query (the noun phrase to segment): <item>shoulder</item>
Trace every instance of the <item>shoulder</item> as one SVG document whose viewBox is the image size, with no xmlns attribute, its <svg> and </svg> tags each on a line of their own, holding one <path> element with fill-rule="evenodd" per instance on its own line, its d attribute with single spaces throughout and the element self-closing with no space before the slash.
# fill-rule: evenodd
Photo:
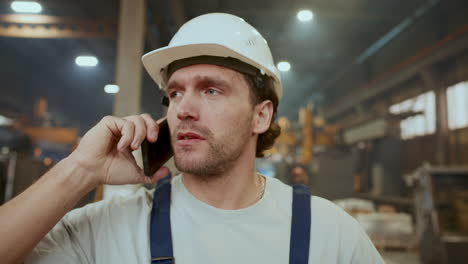
<svg viewBox="0 0 468 264">
<path fill-rule="evenodd" d="M 152 191 L 148 190 L 142 188 L 135 193 L 125 197 L 118 197 L 89 204 L 81 208 L 75 209 L 66 214 L 54 227 L 39 243 L 30 254 L 26 263 L 64 263 L 63 259 L 67 259 L 68 263 L 94 263 L 96 258 L 110 252 L 109 243 L 115 245 L 119 243 L 127 243 L 132 238 L 127 234 L 146 234 L 147 221 L 151 209 L 148 203 L 152 201 Z"/>
<path fill-rule="evenodd" d="M 322 243 L 325 251 L 336 249 L 340 263 L 383 263 L 380 255 L 377 251 L 364 230 L 357 220 L 347 213 L 340 207 L 334 203 L 321 197 L 313 196 L 311 206 L 312 220 L 311 227 L 311 240 L 317 243 Z"/>
<path fill-rule="evenodd" d="M 354 219 L 338 206 L 334 203 L 324 198 L 317 196 L 313 195 L 313 190 L 312 188 L 311 205 L 311 209 L 312 217 L 315 218 L 325 219 L 330 218 L 337 220 L 348 222 L 351 221 L 352 223 Z M 287 211 L 291 211 L 291 207 L 293 194 L 293 187 L 284 183 L 277 179 L 273 178 L 268 178 L 267 184 L 269 185 L 266 190 L 271 197 L 276 200 L 277 204 L 279 204 L 281 208 Z"/>
<path fill-rule="evenodd" d="M 334 234 L 342 240 L 342 242 L 350 243 L 359 239 L 363 233 L 361 226 L 357 221 L 340 207 L 334 203 L 324 198 L 313 195 L 313 189 L 311 198 L 310 196 L 311 218 L 311 222 L 312 230 L 324 234 Z M 267 182 L 271 185 L 269 189 L 271 193 L 269 195 L 275 199 L 276 203 L 283 212 L 291 216 L 291 211 L 293 187 L 284 183 L 277 179 L 272 178 Z"/>
<path fill-rule="evenodd" d="M 339 243 L 343 246 L 351 247 L 358 240 L 362 233 L 362 229 L 357 221 L 340 207 L 329 200 L 316 196 L 311 196 L 311 207 L 312 221 L 311 219 L 312 230 L 314 230 L 318 233 L 328 234 L 330 236 L 334 236 L 335 240 L 335 243 Z"/>
<path fill-rule="evenodd" d="M 93 223 L 93 221 L 99 221 L 99 219 L 108 218 L 117 219 L 115 218 L 120 218 L 126 215 L 139 215 L 141 211 L 146 211 L 151 210 L 152 201 L 154 190 L 149 190 L 141 187 L 138 191 L 131 195 L 125 196 L 116 196 L 112 198 L 89 204 L 81 208 L 75 209 L 71 211 L 65 216 L 63 220 L 77 224 L 82 221 Z"/>
<path fill-rule="evenodd" d="M 342 223 L 351 224 L 357 224 L 357 222 L 347 213 L 340 207 L 331 201 L 321 197 L 317 196 L 311 196 L 311 209 L 313 213 L 317 213 L 317 216 L 321 218 L 321 220 L 325 220 L 334 222 L 337 224 L 344 224 Z"/>
</svg>

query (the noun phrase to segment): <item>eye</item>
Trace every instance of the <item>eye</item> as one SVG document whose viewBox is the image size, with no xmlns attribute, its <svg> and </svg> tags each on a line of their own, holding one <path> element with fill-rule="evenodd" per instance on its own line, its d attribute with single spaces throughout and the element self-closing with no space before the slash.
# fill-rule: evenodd
<svg viewBox="0 0 468 264">
<path fill-rule="evenodd" d="M 206 93 L 210 95 L 216 95 L 220 93 L 217 91 L 217 90 L 209 88 L 209 89 L 206 90 Z"/>
<path fill-rule="evenodd" d="M 181 96 L 181 92 L 177 91 L 173 91 L 169 93 L 169 98 L 174 98 L 180 96 Z"/>
</svg>

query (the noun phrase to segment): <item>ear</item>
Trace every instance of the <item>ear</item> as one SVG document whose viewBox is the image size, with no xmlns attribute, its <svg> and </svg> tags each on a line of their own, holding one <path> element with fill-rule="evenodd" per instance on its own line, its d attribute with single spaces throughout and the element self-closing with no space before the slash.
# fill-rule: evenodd
<svg viewBox="0 0 468 264">
<path fill-rule="evenodd" d="M 273 112 L 273 105 L 271 101 L 270 100 L 266 100 L 261 103 L 256 105 L 254 110 L 253 127 L 253 133 L 256 134 L 261 134 L 267 131 L 269 127 L 272 120 Z"/>
</svg>

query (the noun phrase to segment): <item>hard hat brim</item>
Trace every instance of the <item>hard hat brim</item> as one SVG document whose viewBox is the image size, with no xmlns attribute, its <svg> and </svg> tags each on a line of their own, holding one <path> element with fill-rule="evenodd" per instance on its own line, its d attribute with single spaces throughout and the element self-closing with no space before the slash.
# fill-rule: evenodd
<svg viewBox="0 0 468 264">
<path fill-rule="evenodd" d="M 276 76 L 274 72 L 270 69 L 266 68 L 252 60 L 225 46 L 214 43 L 203 43 L 201 44 L 194 44 L 169 47 L 164 47 L 147 53 L 142 56 L 142 62 L 146 70 L 151 77 L 158 85 L 160 89 L 164 89 L 167 82 L 167 68 L 170 63 L 182 59 L 199 56 L 207 55 L 207 56 L 230 57 L 235 58 L 259 69 L 262 73 L 266 74 L 274 79 L 274 85 L 278 98 L 282 98 L 281 89 L 281 81 Z"/>
</svg>

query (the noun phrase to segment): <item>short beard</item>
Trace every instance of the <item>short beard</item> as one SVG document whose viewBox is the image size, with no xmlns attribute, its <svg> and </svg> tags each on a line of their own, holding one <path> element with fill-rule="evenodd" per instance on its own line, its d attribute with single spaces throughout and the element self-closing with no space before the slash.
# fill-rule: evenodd
<svg viewBox="0 0 468 264">
<path fill-rule="evenodd" d="M 191 149 L 184 150 L 178 155 L 176 150 L 174 159 L 177 169 L 181 172 L 193 175 L 203 181 L 209 181 L 221 177 L 222 174 L 230 169 L 240 157 L 243 152 L 251 134 L 251 129 L 249 125 L 251 122 L 251 117 L 244 121 L 244 126 L 223 138 L 225 142 L 217 142 L 214 138 L 213 134 L 207 128 L 200 128 L 191 124 L 183 128 L 190 128 L 190 130 L 198 132 L 204 137 L 209 145 L 208 153 L 203 160 L 198 162 L 194 161 L 188 161 L 182 162 L 182 156 L 190 153 Z"/>
<path fill-rule="evenodd" d="M 217 178 L 224 172 L 228 170 L 239 157 L 242 153 L 242 149 L 236 149 L 232 152 L 228 153 L 228 152 L 224 147 L 217 143 L 209 142 L 210 149 L 206 157 L 203 162 L 181 162 L 180 157 L 181 156 L 175 155 L 175 165 L 179 171 L 193 175 L 205 181 L 208 181 Z M 184 153 L 180 155 L 184 155 Z"/>
</svg>

